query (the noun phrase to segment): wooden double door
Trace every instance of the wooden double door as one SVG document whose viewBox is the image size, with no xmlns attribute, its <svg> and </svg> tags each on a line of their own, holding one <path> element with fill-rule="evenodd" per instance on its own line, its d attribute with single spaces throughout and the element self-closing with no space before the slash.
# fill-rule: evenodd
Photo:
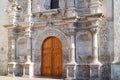
<svg viewBox="0 0 120 80">
<path fill-rule="evenodd" d="M 42 61 L 41 72 L 42 76 L 53 77 L 61 77 L 62 75 L 62 65 L 63 67 L 62 62 L 62 46 L 61 42 L 58 38 L 54 37 L 50 37 L 45 40 L 44 41 L 42 47 Z"/>
</svg>

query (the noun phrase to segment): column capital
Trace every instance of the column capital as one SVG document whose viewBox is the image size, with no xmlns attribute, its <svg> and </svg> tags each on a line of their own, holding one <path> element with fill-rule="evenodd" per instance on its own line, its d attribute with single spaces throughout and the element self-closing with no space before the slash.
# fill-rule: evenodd
<svg viewBox="0 0 120 80">
<path fill-rule="evenodd" d="M 27 27 L 29 28 L 26 28 L 25 32 L 26 32 L 25 36 L 31 38 L 32 36 L 32 34 L 33 30 L 32 32 L 32 27 Z"/>
<path fill-rule="evenodd" d="M 92 34 L 98 34 L 100 30 L 100 27 L 93 27 L 95 28 L 91 28 L 90 31 Z"/>
</svg>

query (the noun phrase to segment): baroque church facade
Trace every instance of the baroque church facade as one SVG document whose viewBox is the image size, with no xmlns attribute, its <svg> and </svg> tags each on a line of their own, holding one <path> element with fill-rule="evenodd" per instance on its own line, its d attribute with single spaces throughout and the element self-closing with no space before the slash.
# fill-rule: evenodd
<svg viewBox="0 0 120 80">
<path fill-rule="evenodd" d="M 34 76 L 56 78 L 60 78 L 68 80 L 111 80 L 111 76 L 115 80 L 116 74 L 114 77 L 114 75 L 117 70 L 116 70 L 119 66 L 112 63 L 116 63 L 119 57 L 115 54 L 113 47 L 114 43 L 113 41 L 118 39 L 113 37 L 114 32 L 110 32 L 113 30 L 113 12 L 112 8 L 113 4 L 112 0 L 109 3 L 111 2 L 110 6 L 112 6 L 111 8 L 106 8 L 105 1 L 106 0 L 8 0 L 9 2 L 9 17 L 10 23 L 3 26 L 8 29 L 8 62 L 8 75 L 19 76 L 27 76 L 32 77 Z M 106 15 L 104 14 L 104 8 L 107 13 L 107 9 L 111 9 L 111 14 Z"/>
</svg>

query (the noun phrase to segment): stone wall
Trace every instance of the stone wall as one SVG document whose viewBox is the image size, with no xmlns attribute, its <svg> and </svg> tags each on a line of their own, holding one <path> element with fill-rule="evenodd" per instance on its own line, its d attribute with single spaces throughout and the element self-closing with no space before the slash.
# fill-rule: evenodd
<svg viewBox="0 0 120 80">
<path fill-rule="evenodd" d="M 119 65 L 120 61 L 120 48 L 119 50 L 120 44 L 120 5 L 119 7 L 120 1 L 118 0 L 114 0 L 114 63 L 112 65 L 112 70 L 111 68 L 112 72 L 111 76 L 112 80 L 119 80 L 120 78 L 120 72 L 119 68 L 120 64 Z"/>
<path fill-rule="evenodd" d="M 0 23 L 0 75 L 5 75 L 7 72 L 7 68 L 8 56 L 7 58 L 8 54 L 7 56 L 8 50 L 8 38 L 7 29 L 4 28 L 3 25 L 8 24 L 9 21 L 8 20 L 7 13 L 5 11 L 6 8 L 7 10 L 8 4 L 7 0 L 1 0 L 0 3 L 0 20 L 1 18 Z"/>
</svg>

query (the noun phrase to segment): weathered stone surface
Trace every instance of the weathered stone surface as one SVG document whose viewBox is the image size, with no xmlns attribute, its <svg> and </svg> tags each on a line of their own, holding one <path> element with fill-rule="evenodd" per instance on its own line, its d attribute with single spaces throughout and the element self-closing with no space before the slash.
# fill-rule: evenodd
<svg viewBox="0 0 120 80">
<path fill-rule="evenodd" d="M 119 5 L 120 1 L 118 0 L 114 0 L 114 61 L 112 67 L 111 65 L 112 71 L 112 75 L 111 73 L 112 80 L 119 80 L 120 78 L 120 73 L 118 68 L 120 64 L 119 65 L 120 59 L 120 48 L 119 50 L 120 44 L 119 46 L 120 42 L 120 36 L 119 38 L 120 34 L 120 26 L 119 28 L 120 24 L 119 21 L 120 23 L 120 15 L 119 17 L 120 10 L 119 12 L 120 6 Z"/>
<path fill-rule="evenodd" d="M 120 73 L 118 67 L 120 66 L 115 64 L 111 66 L 111 62 L 114 61 L 118 61 L 119 63 L 120 55 L 119 57 L 120 52 L 119 45 L 120 43 L 119 38 L 120 34 L 119 13 L 120 13 L 119 9 L 119 5 L 120 1 L 118 0 L 114 0 L 114 23 L 113 20 L 113 0 L 60 0 L 59 3 L 59 9 L 51 9 L 51 0 L 35 0 L 31 2 L 31 0 L 15 0 L 19 2 L 14 2 L 14 0 L 10 0 L 10 6 L 8 7 L 13 9 L 9 9 L 8 13 L 10 18 L 10 23 L 8 23 L 6 19 L 2 18 L 2 16 L 6 16 L 7 15 L 3 13 L 1 17 L 2 19 L 0 25 L 4 25 L 6 24 L 9 31 L 7 37 L 7 29 L 0 27 L 0 33 L 5 35 L 0 35 L 0 63 L 3 65 L 0 65 L 0 74 L 6 74 L 7 70 L 7 64 L 8 60 L 12 62 L 15 58 L 18 63 L 23 62 L 25 62 L 23 58 L 24 57 L 28 55 L 31 55 L 34 63 L 34 74 L 37 76 L 41 76 L 42 56 L 42 45 L 45 39 L 52 36 L 56 37 L 60 40 L 62 44 L 63 64 L 63 70 L 62 77 L 66 78 L 68 74 L 70 77 L 75 77 L 79 80 L 85 80 L 90 79 L 92 80 L 97 79 L 106 80 L 110 80 L 110 76 L 111 74 L 113 80 L 119 80 Z M 98 64 L 94 64 L 90 61 L 92 61 L 94 57 L 98 57 L 97 58 L 102 64 L 101 68 L 100 66 L 100 71 L 101 77 L 98 76 L 99 69 L 98 69 L 100 65 Z M 94 34 L 90 31 L 94 26 L 96 30 L 96 26 L 101 28 L 99 29 L 101 29 L 96 37 L 97 38 L 94 38 Z M 21 72 L 22 68 L 19 64 L 17 68 L 18 75 L 24 74 Z M 95 16 L 100 14 L 99 13 L 103 14 L 105 20 L 102 20 L 101 16 Z M 72 64 L 71 59 L 75 59 L 76 63 Z M 66 64 L 69 64 L 67 63 L 71 63 L 71 65 L 68 65 L 68 73 L 67 71 Z M 71 35 L 76 38 L 72 39 L 71 40 Z M 71 72 L 77 71 L 75 72 L 76 76 Z M 2 4 L 0 7 L 7 6 Z M 30 40 L 32 40 L 32 43 L 30 43 Z M 21 56 L 23 57 L 21 58 L 17 58 Z M 99 43 L 93 43 L 95 42 L 93 41 L 97 42 Z M 2 1 L 2 3 L 6 3 L 4 2 Z M 103 25 L 101 22 L 103 21 Z M 26 29 L 30 29 L 29 31 Z M 14 10 L 17 9 L 18 11 Z M 69 66 L 74 65 L 71 67 Z M 75 57 L 73 55 L 74 53 Z M 15 13 L 17 14 L 12 14 Z M 13 24 L 16 23 L 18 24 Z M 76 32 L 71 32 L 74 31 Z"/>
<path fill-rule="evenodd" d="M 7 9 L 8 5 L 8 1 L 6 0 L 1 0 L 0 7 L 0 14 L 1 12 L 0 16 L 0 20 L 1 18 L 0 23 L 0 75 L 6 75 L 7 74 L 7 70 L 8 56 L 8 30 L 3 27 L 3 25 L 10 23 L 9 22 L 7 14 L 5 11 Z"/>
</svg>

